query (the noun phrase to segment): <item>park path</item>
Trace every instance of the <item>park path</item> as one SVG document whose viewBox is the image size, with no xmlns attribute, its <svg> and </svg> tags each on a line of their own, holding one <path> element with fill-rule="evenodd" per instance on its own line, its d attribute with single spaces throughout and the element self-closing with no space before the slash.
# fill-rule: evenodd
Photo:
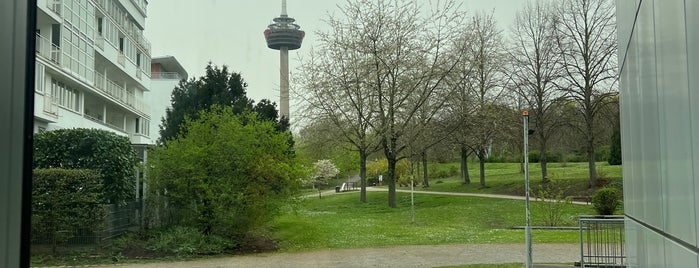
<svg viewBox="0 0 699 268">
<path fill-rule="evenodd" d="M 415 190 L 414 193 L 417 194 L 447 195 L 452 196 L 468 196 L 477 197 L 494 198 L 516 200 L 525 200 L 524 196 L 505 195 L 495 194 L 484 194 L 472 193 L 450 192 L 424 191 L 426 190 Z M 366 187 L 367 191 L 384 192 L 388 191 L 388 187 Z M 328 191 L 323 191 L 322 194 L 323 196 L 332 194 L 336 194 L 334 190 L 330 190 Z M 589 203 L 576 201 L 572 201 L 571 203 L 581 205 L 589 205 Z M 396 192 L 410 193 L 412 191 L 401 189 L 396 189 Z M 314 194 L 310 194 L 303 197 L 318 197 L 318 193 Z M 540 201 L 533 197 L 530 197 L 530 201 Z M 344 193 L 356 193 L 356 191 L 352 191 L 350 192 L 341 192 Z"/>
<path fill-rule="evenodd" d="M 525 244 L 458 244 L 456 245 L 421 245 L 350 249 L 331 249 L 293 253 L 269 253 L 241 256 L 214 258 L 188 261 L 139 264 L 129 264 L 94 266 L 100 268 L 183 268 L 187 267 L 206 268 L 247 267 L 349 267 L 433 267 L 478 264 L 522 263 L 525 258 Z M 533 249 L 533 258 L 536 263 L 572 263 L 579 260 L 580 249 L 579 244 L 534 244 Z"/>
</svg>

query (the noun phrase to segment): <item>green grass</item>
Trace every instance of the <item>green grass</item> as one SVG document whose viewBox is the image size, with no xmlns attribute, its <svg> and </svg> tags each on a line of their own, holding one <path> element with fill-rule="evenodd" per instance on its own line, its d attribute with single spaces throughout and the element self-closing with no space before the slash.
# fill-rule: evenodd
<svg viewBox="0 0 699 268">
<path fill-rule="evenodd" d="M 459 174 L 444 178 L 437 178 L 435 174 L 448 174 L 450 170 L 459 170 L 459 163 L 431 163 L 432 167 L 428 167 L 428 176 L 430 176 L 430 187 L 424 190 L 436 191 L 453 192 L 482 193 L 516 195 L 524 195 L 524 177 L 519 163 L 485 163 L 485 174 L 486 188 L 481 188 L 479 182 L 479 170 L 478 163 L 469 162 L 470 184 L 464 184 Z M 567 189 L 566 194 L 573 196 L 591 195 L 595 189 L 588 189 L 588 174 L 587 163 L 548 163 L 548 176 L 551 180 L 560 182 Z M 611 180 L 611 185 L 621 188 L 621 166 L 611 166 L 604 162 L 598 162 L 596 166 L 600 177 Z M 539 163 L 530 163 L 529 168 L 531 188 L 536 189 L 541 183 L 541 169 Z M 422 187 L 415 188 L 422 189 Z"/>
<path fill-rule="evenodd" d="M 415 194 L 415 223 L 411 225 L 410 210 L 410 195 L 405 193 L 397 193 L 398 209 L 387 208 L 387 192 L 368 192 L 368 203 L 359 203 L 357 193 L 326 196 L 322 199 L 308 198 L 291 208 L 274 222 L 274 237 L 280 241 L 282 251 L 295 251 L 330 248 L 353 248 L 407 245 L 424 245 L 478 243 L 524 243 L 524 231 L 507 229 L 512 226 L 525 226 L 524 202 L 515 200 L 452 196 L 426 195 Z M 533 230 L 534 243 L 551 243 L 555 242 L 574 243 L 578 241 L 578 231 Z M 568 225 L 574 225 L 577 215 L 594 213 L 590 206 L 569 205 L 564 212 Z M 540 207 L 532 205 L 533 225 L 544 222 L 538 216 Z"/>
</svg>

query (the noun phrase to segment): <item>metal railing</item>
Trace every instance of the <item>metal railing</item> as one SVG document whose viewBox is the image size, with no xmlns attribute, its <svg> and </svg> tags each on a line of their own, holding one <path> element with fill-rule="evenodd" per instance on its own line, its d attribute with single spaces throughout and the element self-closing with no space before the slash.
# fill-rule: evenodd
<svg viewBox="0 0 699 268">
<path fill-rule="evenodd" d="M 54 44 L 48 39 L 44 37 L 37 33 L 36 36 L 36 51 L 40 55 L 53 62 L 57 64 L 60 64 L 61 51 L 60 47 Z"/>
<path fill-rule="evenodd" d="M 144 114 L 149 114 L 149 106 L 142 100 L 136 97 L 135 93 L 131 91 L 126 90 L 126 88 L 115 83 L 108 79 L 102 74 L 98 72 L 95 72 L 94 86 L 99 90 L 114 98 L 117 101 L 130 107 L 131 107 Z"/>
<path fill-rule="evenodd" d="M 580 267 L 626 267 L 626 252 L 625 243 L 624 220 L 624 216 L 580 216 L 579 221 L 580 243 L 580 252 L 581 256 L 580 263 Z"/>
<path fill-rule="evenodd" d="M 176 72 L 151 72 L 151 79 L 169 79 L 180 80 L 181 78 L 181 76 Z"/>
<path fill-rule="evenodd" d="M 95 45 L 102 50 L 104 50 L 105 38 L 100 34 L 99 33 L 95 39 Z"/>
<path fill-rule="evenodd" d="M 125 67 L 125 55 L 123 53 L 119 53 L 117 59 L 117 63 L 118 63 L 123 67 Z"/>
<path fill-rule="evenodd" d="M 74 230 L 60 230 L 56 232 L 63 236 L 58 236 L 49 232 L 45 226 L 41 225 L 32 226 L 33 230 L 31 240 L 32 247 L 38 248 L 56 245 L 64 252 L 69 249 L 72 250 L 101 250 L 103 246 L 109 244 L 112 239 L 130 230 L 134 231 L 139 229 L 142 215 L 142 201 L 138 200 L 133 200 L 122 206 L 110 205 L 101 205 L 106 212 L 101 222 L 93 226 L 87 226 Z M 57 238 L 63 238 L 58 242 Z"/>
</svg>

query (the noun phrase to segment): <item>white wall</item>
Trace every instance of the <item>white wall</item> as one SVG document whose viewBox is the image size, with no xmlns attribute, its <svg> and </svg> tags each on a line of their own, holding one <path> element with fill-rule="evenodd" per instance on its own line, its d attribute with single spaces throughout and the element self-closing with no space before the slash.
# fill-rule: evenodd
<svg viewBox="0 0 699 268">
<path fill-rule="evenodd" d="M 699 169 L 695 170 L 699 165 L 699 106 L 693 104 L 699 104 L 699 52 L 693 48 L 699 48 L 699 16 L 699 4 L 691 1 L 673 0 L 638 1 L 617 0 L 619 45 L 621 108 L 624 191 L 625 211 L 627 217 L 627 238 L 629 267 L 699 267 L 699 251 L 697 247 L 699 239 Z"/>
</svg>

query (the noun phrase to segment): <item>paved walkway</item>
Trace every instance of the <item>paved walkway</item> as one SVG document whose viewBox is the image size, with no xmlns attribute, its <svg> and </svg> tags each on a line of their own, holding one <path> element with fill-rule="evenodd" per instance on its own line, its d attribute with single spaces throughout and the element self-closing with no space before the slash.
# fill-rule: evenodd
<svg viewBox="0 0 699 268">
<path fill-rule="evenodd" d="M 426 190 L 415 190 L 414 193 L 417 194 L 447 195 L 454 196 L 470 196 L 474 197 L 497 198 L 502 199 L 521 200 L 525 200 L 524 196 L 505 195 L 495 194 L 484 194 L 472 193 L 450 192 L 424 191 Z M 382 192 L 388 191 L 388 187 L 367 187 L 367 191 Z M 334 194 L 336 194 L 334 190 L 330 190 L 328 191 L 323 191 L 322 194 L 324 196 Z M 572 201 L 571 203 L 581 205 L 590 205 L 589 203 L 576 201 Z M 401 189 L 396 189 L 396 192 L 410 193 L 412 191 Z M 318 197 L 317 193 L 304 196 L 305 197 Z M 530 201 L 540 201 L 535 198 L 530 197 Z M 343 193 L 355 193 L 358 191 L 353 191 L 351 192 L 340 192 Z"/>
<path fill-rule="evenodd" d="M 525 258 L 525 249 L 524 244 L 466 244 L 460 245 L 395 246 L 391 247 L 351 249 L 333 249 L 294 253 L 272 253 L 177 262 L 97 266 L 101 268 L 115 267 L 126 268 L 174 268 L 197 267 L 203 268 L 244 267 L 355 267 L 433 267 L 475 264 L 522 263 Z M 579 259 L 579 244 L 535 244 L 534 249 L 534 262 L 539 263 L 567 263 L 571 264 Z"/>
</svg>

